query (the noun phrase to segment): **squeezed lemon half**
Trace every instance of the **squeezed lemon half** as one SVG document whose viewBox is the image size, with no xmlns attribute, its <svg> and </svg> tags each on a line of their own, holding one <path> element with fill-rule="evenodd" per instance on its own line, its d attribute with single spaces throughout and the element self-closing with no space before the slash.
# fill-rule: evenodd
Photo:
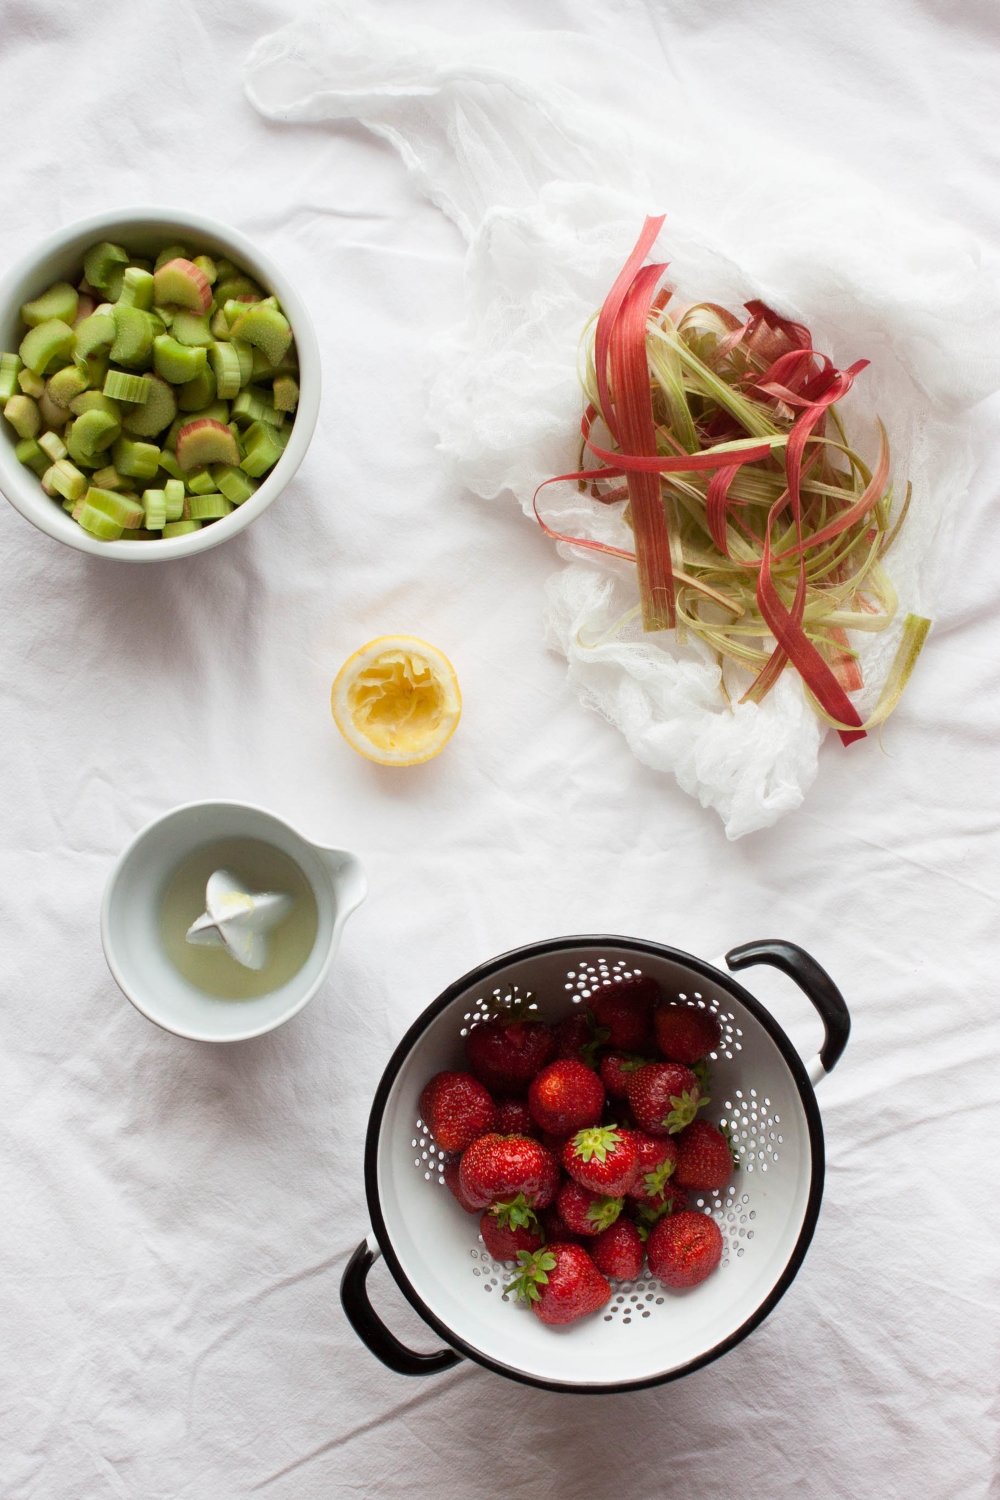
<svg viewBox="0 0 1000 1500">
<path fill-rule="evenodd" d="M 350 745 L 363 756 L 385 765 L 414 765 L 436 756 L 453 733 L 461 715 L 461 697 L 454 669 L 444 654 L 426 642 L 410 636 L 383 636 L 368 643 L 346 661 L 334 681 L 331 699 L 332 712 L 337 727 Z"/>
</svg>

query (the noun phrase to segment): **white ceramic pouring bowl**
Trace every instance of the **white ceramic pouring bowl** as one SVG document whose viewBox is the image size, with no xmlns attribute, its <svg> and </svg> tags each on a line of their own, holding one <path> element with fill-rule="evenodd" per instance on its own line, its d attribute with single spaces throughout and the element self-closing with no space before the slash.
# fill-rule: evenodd
<svg viewBox="0 0 1000 1500">
<path fill-rule="evenodd" d="M 209 1042 L 240 1041 L 269 1032 L 298 1013 L 312 998 L 330 973 L 345 921 L 367 894 L 367 881 L 361 861 L 347 851 L 315 845 L 282 820 L 263 809 L 231 800 L 184 804 L 150 823 L 126 847 L 108 878 L 101 913 L 102 942 L 109 967 L 119 987 L 136 1008 L 162 1028 L 184 1037 Z M 293 860 L 308 881 L 317 901 L 318 925 L 311 953 L 300 970 L 280 988 L 257 998 L 234 1001 L 214 998 L 197 989 L 177 971 L 167 955 L 159 925 L 164 890 L 177 866 L 200 847 L 231 838 L 252 838 L 271 845 Z"/>
</svg>

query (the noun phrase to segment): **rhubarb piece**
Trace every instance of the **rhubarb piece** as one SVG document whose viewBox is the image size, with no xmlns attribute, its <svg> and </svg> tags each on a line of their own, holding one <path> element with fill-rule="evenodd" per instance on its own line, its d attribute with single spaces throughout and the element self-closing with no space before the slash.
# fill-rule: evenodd
<svg viewBox="0 0 1000 1500">
<path fill-rule="evenodd" d="M 115 490 L 123 487 L 123 481 L 121 477 L 113 466 L 109 466 L 95 472 L 92 477 L 92 484 L 97 487 L 108 490 Z"/>
<path fill-rule="evenodd" d="M 15 445 L 15 455 L 19 462 L 30 468 L 40 476 L 50 467 L 49 457 L 34 439 L 23 439 Z"/>
<path fill-rule="evenodd" d="M 86 505 L 99 511 L 123 527 L 136 528 L 143 524 L 144 516 L 144 509 L 137 496 L 130 494 L 123 494 L 101 489 L 92 485 L 86 492 L 83 498 Z"/>
<path fill-rule="evenodd" d="M 186 310 L 178 310 L 174 316 L 171 328 L 172 336 L 182 344 L 190 346 L 203 346 L 207 348 L 214 340 L 210 328 L 210 321 L 207 314 L 199 314 Z"/>
<path fill-rule="evenodd" d="M 104 412 L 120 423 L 122 414 L 122 409 L 118 401 L 110 399 L 100 391 L 94 390 L 86 390 L 77 396 L 71 401 L 69 410 L 75 415 L 79 416 L 90 410 L 96 410 Z"/>
<path fill-rule="evenodd" d="M 162 536 L 165 538 L 187 534 L 201 529 L 201 522 L 196 520 L 187 520 L 170 521 L 163 527 Z"/>
<path fill-rule="evenodd" d="M 138 308 L 117 303 L 114 308 L 115 338 L 110 350 L 110 358 L 117 363 L 136 366 L 146 364 L 150 359 L 154 330 L 150 314 Z"/>
<path fill-rule="evenodd" d="M 160 458 L 160 467 L 174 480 L 183 481 L 183 472 L 176 460 L 175 454 L 164 447 L 161 451 Z"/>
<path fill-rule="evenodd" d="M 145 380 L 149 388 L 144 402 L 127 413 L 122 424 L 125 430 L 140 436 L 151 437 L 157 435 L 172 422 L 177 413 L 178 404 L 173 387 L 158 376 L 154 375 Z"/>
<path fill-rule="evenodd" d="M 155 271 L 152 283 L 153 293 L 151 300 L 158 305 L 171 305 L 201 314 L 207 313 L 212 303 L 211 285 L 205 273 L 199 266 L 184 258 L 178 257 L 163 264 Z"/>
<path fill-rule="evenodd" d="M 242 338 L 230 338 L 230 345 L 237 353 L 240 364 L 240 387 L 246 386 L 253 378 L 255 350 L 252 345 Z"/>
<path fill-rule="evenodd" d="M 280 428 L 285 422 L 285 412 L 277 411 L 270 397 L 252 388 L 240 391 L 232 406 L 232 418 L 239 426 L 248 426 L 255 422 L 267 421 L 272 426 Z"/>
<path fill-rule="evenodd" d="M 206 363 L 193 378 L 181 386 L 178 395 L 178 405 L 182 411 L 200 412 L 215 401 L 217 393 L 217 385 L 214 369 Z"/>
<path fill-rule="evenodd" d="M 24 365 L 38 375 L 45 373 L 49 365 L 57 360 L 67 358 L 72 354 L 76 341 L 73 329 L 60 319 L 50 319 L 31 328 L 20 345 L 19 354 Z"/>
<path fill-rule="evenodd" d="M 20 439 L 36 439 L 41 429 L 41 418 L 37 404 L 29 397 L 22 394 L 12 396 L 5 404 L 3 411 L 4 417 L 12 424 Z"/>
<path fill-rule="evenodd" d="M 161 530 L 166 523 L 167 515 L 165 490 L 160 489 L 146 489 L 142 497 L 146 529 L 153 531 Z"/>
<path fill-rule="evenodd" d="M 178 479 L 171 479 L 164 485 L 165 517 L 167 522 L 177 522 L 183 518 L 185 499 L 185 492 L 184 483 Z"/>
<path fill-rule="evenodd" d="M 83 496 L 88 488 L 88 482 L 84 474 L 67 459 L 61 459 L 50 468 L 47 475 L 49 486 L 66 499 L 75 502 Z"/>
<path fill-rule="evenodd" d="M 231 335 L 242 338 L 261 350 L 272 365 L 276 365 L 284 355 L 292 341 L 291 330 L 287 320 L 273 299 L 251 305 L 231 326 Z"/>
<path fill-rule="evenodd" d="M 228 341 L 230 337 L 229 324 L 223 309 L 219 308 L 211 314 L 209 327 L 213 338 L 217 341 Z"/>
<path fill-rule="evenodd" d="M 295 379 L 289 375 L 284 375 L 275 379 L 273 386 L 273 405 L 278 412 L 291 413 L 296 409 L 299 397 L 299 388 Z"/>
<path fill-rule="evenodd" d="M 218 489 L 213 477 L 208 468 L 200 468 L 185 477 L 185 485 L 188 493 L 197 494 L 206 494 Z"/>
<path fill-rule="evenodd" d="M 51 401 L 58 406 L 69 408 L 71 401 L 87 389 L 88 383 L 86 375 L 74 364 L 69 364 L 50 377 L 46 384 L 46 391 Z"/>
<path fill-rule="evenodd" d="M 241 379 L 241 362 L 236 349 L 228 342 L 211 344 L 208 355 L 216 380 L 216 389 L 218 397 L 222 399 L 230 399 L 240 393 Z"/>
<path fill-rule="evenodd" d="M 109 370 L 104 381 L 103 392 L 104 396 L 110 399 L 138 404 L 145 403 L 153 385 L 150 377 L 132 375 L 118 370 Z"/>
<path fill-rule="evenodd" d="M 117 303 L 123 289 L 126 267 L 119 265 L 112 267 L 108 274 L 108 280 L 105 293 L 110 303 Z"/>
<path fill-rule="evenodd" d="M 37 402 L 44 429 L 51 432 L 60 432 L 65 426 L 67 419 L 67 409 L 54 403 L 49 396 L 47 390 L 43 391 Z"/>
<path fill-rule="evenodd" d="M 171 335 L 163 334 L 154 339 L 154 369 L 161 378 L 173 384 L 182 385 L 194 379 L 204 369 L 207 357 L 205 348 L 201 346 L 189 346 L 181 343 Z"/>
<path fill-rule="evenodd" d="M 141 310 L 148 310 L 152 308 L 154 300 L 154 279 L 150 272 L 134 265 L 130 265 L 125 269 L 122 287 L 116 304 L 120 306 L 133 306 Z"/>
<path fill-rule="evenodd" d="M 140 527 L 135 529 L 124 529 L 119 540 L 126 541 L 155 541 L 160 539 L 159 533 L 144 527 Z"/>
<path fill-rule="evenodd" d="M 103 291 L 107 290 L 112 271 L 117 268 L 123 271 L 128 261 L 128 254 L 122 247 L 109 242 L 103 242 L 89 249 L 84 259 L 84 275 L 90 287 Z"/>
<path fill-rule="evenodd" d="M 98 467 L 98 456 L 120 436 L 121 424 L 115 417 L 98 409 L 92 409 L 78 416 L 70 428 L 66 440 L 69 453 L 74 461 L 87 467 Z"/>
<path fill-rule="evenodd" d="M 272 380 L 276 376 L 283 373 L 298 374 L 298 364 L 296 351 L 293 342 L 277 365 L 272 365 L 263 352 L 257 348 L 253 348 L 253 380 L 258 381 Z"/>
<path fill-rule="evenodd" d="M 189 251 L 185 246 L 177 244 L 164 247 L 156 257 L 153 267 L 154 274 L 171 261 L 178 259 L 185 260 L 189 259 Z"/>
<path fill-rule="evenodd" d="M 42 377 L 27 369 L 21 369 L 17 376 L 17 385 L 23 393 L 37 400 L 41 398 L 46 389 L 46 382 Z"/>
<path fill-rule="evenodd" d="M 116 327 L 114 318 L 110 313 L 96 312 L 75 325 L 74 331 L 76 340 L 73 357 L 82 362 L 95 352 L 109 350 L 116 339 Z"/>
<path fill-rule="evenodd" d="M 17 393 L 19 385 L 18 377 L 22 371 L 22 363 L 18 354 L 10 353 L 3 353 L 0 357 L 0 400 L 5 401 L 9 399 Z M 25 394 L 35 394 L 30 391 Z"/>
<path fill-rule="evenodd" d="M 31 329 L 49 320 L 58 319 L 71 326 L 76 321 L 79 299 L 78 290 L 66 282 L 58 282 L 51 286 L 39 297 L 24 304 L 20 311 L 22 319 Z"/>
<path fill-rule="evenodd" d="M 247 451 L 239 466 L 252 477 L 259 477 L 272 467 L 281 456 L 284 447 L 276 431 L 270 424 L 263 422 L 256 422 L 244 433 L 244 443 Z"/>
<path fill-rule="evenodd" d="M 218 276 L 218 271 L 216 263 L 208 254 L 202 254 L 193 258 L 192 264 L 202 271 L 210 286 L 214 286 Z"/>
<path fill-rule="evenodd" d="M 219 464 L 211 468 L 211 477 L 220 492 L 235 506 L 242 504 L 258 489 L 258 482 L 247 475 L 239 467 Z"/>
<path fill-rule="evenodd" d="M 144 481 L 153 479 L 159 466 L 160 450 L 154 445 L 122 436 L 113 444 L 112 455 L 114 466 L 122 476 Z"/>
<path fill-rule="evenodd" d="M 223 278 L 220 271 L 220 276 L 214 287 L 215 300 L 223 307 L 230 301 L 237 301 L 245 304 L 254 303 L 263 299 L 263 293 L 260 287 L 251 279 L 239 272 Z"/>
<path fill-rule="evenodd" d="M 49 430 L 37 439 L 40 447 L 46 452 L 53 464 L 67 456 L 67 450 L 60 436 L 54 431 Z"/>
<path fill-rule="evenodd" d="M 176 446 L 177 461 L 185 472 L 206 465 L 218 463 L 239 464 L 239 452 L 236 441 L 228 427 L 210 418 L 197 418 L 183 427 L 177 435 Z"/>
<path fill-rule="evenodd" d="M 190 519 L 203 520 L 217 519 L 229 514 L 234 508 L 232 504 L 225 496 L 218 492 L 213 492 L 205 495 L 194 494 L 189 497 L 187 504 L 188 515 Z"/>
<path fill-rule="evenodd" d="M 84 530 L 99 539 L 106 540 L 116 540 L 120 538 L 124 528 L 101 510 L 91 506 L 84 502 L 74 508 L 73 517 Z"/>
</svg>

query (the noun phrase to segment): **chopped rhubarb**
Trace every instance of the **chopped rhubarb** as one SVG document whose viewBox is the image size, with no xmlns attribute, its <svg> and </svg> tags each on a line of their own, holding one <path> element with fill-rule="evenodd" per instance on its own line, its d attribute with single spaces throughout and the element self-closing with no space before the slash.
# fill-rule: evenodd
<svg viewBox="0 0 1000 1500">
<path fill-rule="evenodd" d="M 241 461 L 235 437 L 229 427 L 214 419 L 198 418 L 188 423 L 178 431 L 175 449 L 177 460 L 183 470 L 187 471 L 207 465 L 221 463 L 237 466 Z"/>
</svg>

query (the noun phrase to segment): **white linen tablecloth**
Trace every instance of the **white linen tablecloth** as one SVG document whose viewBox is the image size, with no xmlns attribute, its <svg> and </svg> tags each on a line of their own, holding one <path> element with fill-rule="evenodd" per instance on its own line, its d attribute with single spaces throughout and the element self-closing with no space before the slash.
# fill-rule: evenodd
<svg viewBox="0 0 1000 1500">
<path fill-rule="evenodd" d="M 552 545 L 512 507 L 473 501 L 440 464 L 423 413 L 428 341 L 460 315 L 462 246 L 455 228 L 418 194 L 393 151 L 358 128 L 270 126 L 243 99 L 241 64 L 254 39 L 304 12 L 278 0 L 99 7 L 0 2 L 4 265 L 58 224 L 118 204 L 159 200 L 235 223 L 281 261 L 314 310 L 326 381 L 318 432 L 297 478 L 268 513 L 230 544 L 186 562 L 134 569 L 80 556 L 1 507 L 4 807 L 0 1077 L 4 1209 L 0 1223 L 0 1492 L 5 1500 L 318 1500 L 333 1496 L 458 1500 L 748 1495 L 767 1500 L 973 1500 L 998 1495 L 998 1003 L 1000 585 L 996 498 L 1000 401 L 976 411 L 977 478 L 953 530 L 950 583 L 905 701 L 881 737 L 844 751 L 830 738 L 806 805 L 775 828 L 728 845 L 717 818 L 634 760 L 616 731 L 578 706 L 539 628 Z M 367 1229 L 360 1161 L 368 1107 L 387 1056 L 413 1017 L 458 974 L 509 946 L 574 930 L 639 934 L 711 956 L 752 937 L 785 936 L 812 950 L 845 990 L 856 1028 L 840 1068 L 820 1089 L 830 1162 L 819 1231 L 797 1280 L 766 1324 L 725 1358 L 680 1382 L 624 1397 L 567 1397 L 519 1387 L 467 1363 L 441 1377 L 412 1382 L 385 1371 L 353 1337 L 336 1295 L 342 1265 Z M 1000 14 L 988 3 L 898 0 L 823 7 L 764 0 L 724 9 L 706 0 L 493 0 L 376 0 L 381 13 L 462 31 L 562 27 L 663 56 L 664 88 L 741 90 L 749 114 L 999 245 Z M 102 960 L 97 915 L 108 868 L 132 833 L 171 804 L 211 795 L 253 800 L 365 860 L 372 894 L 349 924 L 331 982 L 295 1022 L 260 1041 L 213 1049 L 159 1032 L 122 999 Z M 466 702 L 460 730 L 439 760 L 400 774 L 360 760 L 335 734 L 328 687 L 343 658 L 373 635 L 399 631 L 426 636 L 455 662 Z M 755 973 L 751 981 L 808 1053 L 819 1028 L 791 984 Z M 380 1269 L 372 1289 L 391 1324 L 421 1348 L 436 1345 Z"/>
</svg>

